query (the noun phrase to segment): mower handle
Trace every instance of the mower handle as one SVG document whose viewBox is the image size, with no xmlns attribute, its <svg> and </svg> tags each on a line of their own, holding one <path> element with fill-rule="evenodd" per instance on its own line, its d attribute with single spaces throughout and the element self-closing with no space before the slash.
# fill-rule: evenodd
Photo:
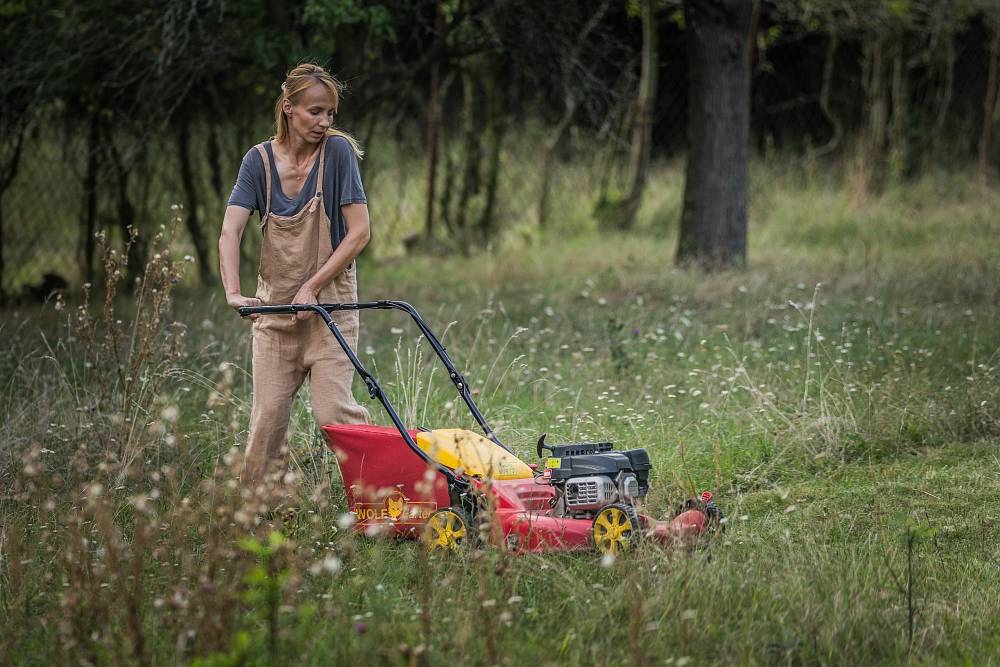
<svg viewBox="0 0 1000 667">
<path fill-rule="evenodd" d="M 373 309 L 386 310 L 400 310 L 409 314 L 447 369 L 449 376 L 472 415 L 490 440 L 509 452 L 514 453 L 497 438 L 473 399 L 466 380 L 454 365 L 445 348 L 414 307 L 403 301 L 382 300 L 369 302 L 324 304 L 287 304 L 238 307 L 239 316 L 290 314 L 313 311 L 322 318 L 367 386 L 370 398 L 379 400 L 408 446 L 423 460 L 429 464 L 435 463 L 416 443 L 405 427 L 393 406 L 376 380 L 363 365 L 342 334 L 329 313 L 337 311 L 356 311 Z M 456 474 L 440 464 L 435 465 L 454 483 Z"/>
</svg>

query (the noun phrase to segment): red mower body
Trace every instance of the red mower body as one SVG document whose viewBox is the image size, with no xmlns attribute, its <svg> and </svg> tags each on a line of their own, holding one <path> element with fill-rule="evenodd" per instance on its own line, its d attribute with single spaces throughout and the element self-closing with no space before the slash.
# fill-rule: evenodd
<svg viewBox="0 0 1000 667">
<path fill-rule="evenodd" d="M 412 451 L 396 428 L 364 425 L 327 425 L 322 428 L 338 460 L 350 510 L 356 518 L 354 530 L 368 534 L 388 534 L 402 538 L 417 538 L 431 513 L 452 504 L 445 475 L 434 466 L 430 466 Z M 551 516 L 555 491 L 543 475 L 532 478 L 504 479 L 488 482 L 475 478 L 470 481 L 481 491 L 494 497 L 498 534 L 493 536 L 493 541 L 502 539 L 513 551 L 536 553 L 558 551 L 587 550 L 592 548 L 592 520 Z M 706 512 L 696 508 L 682 512 L 670 521 L 658 521 L 644 515 L 639 516 L 646 535 L 662 543 L 671 543 L 701 534 L 710 525 Z M 416 437 L 417 431 L 410 431 L 411 437 Z"/>
</svg>

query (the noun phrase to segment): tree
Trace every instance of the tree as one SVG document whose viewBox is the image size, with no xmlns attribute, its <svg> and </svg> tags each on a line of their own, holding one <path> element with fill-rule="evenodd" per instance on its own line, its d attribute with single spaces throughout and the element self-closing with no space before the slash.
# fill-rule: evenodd
<svg viewBox="0 0 1000 667">
<path fill-rule="evenodd" d="M 648 176 L 652 140 L 653 118 L 657 87 L 657 10 L 655 0 L 641 0 L 642 40 L 641 72 L 632 131 L 629 166 L 629 189 L 623 200 L 620 223 L 623 228 L 629 228 L 633 226 Z"/>
<path fill-rule="evenodd" d="M 683 209 L 677 255 L 679 264 L 695 263 L 711 270 L 745 261 L 747 232 L 747 166 L 749 135 L 749 72 L 747 47 L 752 0 L 684 0 L 686 50 L 689 68 L 688 150 Z"/>
<path fill-rule="evenodd" d="M 1000 12 L 990 20 L 991 36 L 989 50 L 989 61 L 987 81 L 983 104 L 983 115 L 980 138 L 978 148 L 978 166 L 980 181 L 984 186 L 989 180 L 989 159 L 994 111 L 1000 86 Z"/>
</svg>

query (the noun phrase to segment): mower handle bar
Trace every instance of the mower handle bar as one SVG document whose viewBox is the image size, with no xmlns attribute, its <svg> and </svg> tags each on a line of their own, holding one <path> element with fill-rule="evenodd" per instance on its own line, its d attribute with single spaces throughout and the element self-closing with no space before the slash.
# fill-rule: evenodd
<svg viewBox="0 0 1000 667">
<path fill-rule="evenodd" d="M 379 400 L 407 445 L 423 460 L 430 465 L 435 465 L 446 477 L 452 485 L 459 483 L 459 478 L 453 471 L 434 461 L 420 448 L 407 430 L 400 417 L 377 381 L 364 366 L 338 328 L 330 313 L 335 311 L 386 310 L 400 310 L 409 314 L 446 368 L 452 381 L 469 410 L 488 438 L 507 451 L 512 451 L 499 440 L 487 422 L 473 399 L 466 380 L 454 365 L 445 348 L 414 307 L 404 301 L 383 300 L 369 302 L 325 304 L 290 304 L 251 306 L 243 306 L 238 309 L 240 316 L 290 314 L 313 311 L 322 318 L 339 343 L 367 387 L 370 398 Z"/>
</svg>

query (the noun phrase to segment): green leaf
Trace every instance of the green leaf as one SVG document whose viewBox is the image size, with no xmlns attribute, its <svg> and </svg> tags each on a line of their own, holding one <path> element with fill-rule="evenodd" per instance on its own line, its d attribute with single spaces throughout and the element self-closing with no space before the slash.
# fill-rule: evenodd
<svg viewBox="0 0 1000 667">
<path fill-rule="evenodd" d="M 264 546 L 255 539 L 251 537 L 241 538 L 237 543 L 237 546 L 241 549 L 249 553 L 256 554 L 262 554 L 264 550 Z"/>
<path fill-rule="evenodd" d="M 282 546 L 286 541 L 286 539 L 283 534 L 279 531 L 274 531 L 269 534 L 268 539 L 268 545 L 272 548 L 272 553 Z"/>
</svg>

